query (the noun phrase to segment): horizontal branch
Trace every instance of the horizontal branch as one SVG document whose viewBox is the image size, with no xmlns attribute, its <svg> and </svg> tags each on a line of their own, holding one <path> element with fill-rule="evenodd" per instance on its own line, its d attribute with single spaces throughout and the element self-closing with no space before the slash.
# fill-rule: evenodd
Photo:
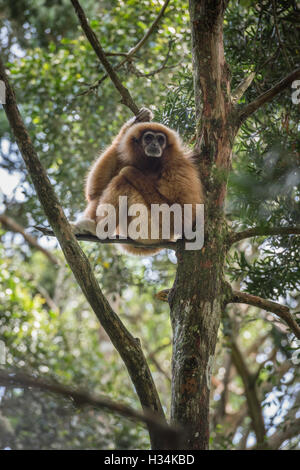
<svg viewBox="0 0 300 470">
<path fill-rule="evenodd" d="M 285 306 L 275 302 L 256 296 L 243 292 L 232 290 L 232 297 L 226 303 L 242 303 L 257 307 L 259 308 L 275 314 L 283 320 L 290 328 L 298 339 L 300 339 L 300 328 L 296 321 L 290 312 L 289 308 Z"/>
<path fill-rule="evenodd" d="M 25 229 L 21 225 L 16 222 L 10 217 L 9 217 L 4 214 L 0 214 L 0 221 L 3 227 L 16 233 L 20 233 L 27 242 L 30 245 L 34 248 L 40 251 L 55 265 L 59 265 L 58 259 L 48 250 L 41 246 L 35 238 L 31 235 L 25 232 Z"/>
<path fill-rule="evenodd" d="M 256 227 L 250 228 L 240 232 L 232 233 L 229 239 L 230 244 L 232 244 L 247 238 L 259 236 L 293 235 L 300 235 L 300 226 L 290 226 L 288 227 Z"/>
<path fill-rule="evenodd" d="M 267 300 L 260 297 L 249 294 L 244 292 L 236 291 L 232 290 L 230 285 L 225 282 L 224 287 L 225 291 L 227 291 L 227 298 L 226 303 L 243 303 L 257 307 L 265 310 L 275 314 L 285 321 L 286 323 L 291 329 L 296 336 L 296 337 L 300 339 L 300 328 L 296 321 L 290 312 L 289 308 L 285 306 L 272 301 Z M 168 296 L 170 292 L 170 289 L 164 289 L 156 294 L 155 297 L 159 300 L 166 302 L 168 302 Z"/>
<path fill-rule="evenodd" d="M 104 244 L 116 244 L 131 245 L 135 247 L 144 248 L 165 248 L 169 249 L 176 250 L 177 242 L 160 242 L 146 245 L 129 238 L 124 239 L 116 235 L 115 238 L 100 239 L 96 236 L 91 234 L 75 234 L 76 239 L 79 241 L 86 241 Z M 47 228 L 39 226 L 35 226 L 35 228 L 47 236 L 54 237 L 56 236 L 54 232 Z"/>
<path fill-rule="evenodd" d="M 261 404 L 259 400 L 254 380 L 255 378 L 249 369 L 247 364 L 239 347 L 236 341 L 232 340 L 230 343 L 231 350 L 233 363 L 237 371 L 241 378 L 243 383 L 249 412 L 252 422 L 253 429 L 255 433 L 258 446 L 261 448 L 264 444 L 266 433 L 264 421 Z"/>
<path fill-rule="evenodd" d="M 105 409 L 111 412 L 114 412 L 126 418 L 130 418 L 154 427 L 164 440 L 168 439 L 170 443 L 174 444 L 174 439 L 178 440 L 179 436 L 179 430 L 174 427 L 170 427 L 166 422 L 160 419 L 150 411 L 141 412 L 130 407 L 124 404 L 118 403 L 106 397 L 95 396 L 86 391 L 77 390 L 55 382 L 34 377 L 28 374 L 17 372 L 12 373 L 0 370 L 0 382 L 1 386 L 14 387 L 35 388 L 47 392 L 53 393 L 68 399 L 71 399 L 75 406 L 79 407 L 88 406 L 99 409 Z"/>
<path fill-rule="evenodd" d="M 87 38 L 95 52 L 98 58 L 102 64 L 115 87 L 118 91 L 122 98 L 121 102 L 129 108 L 137 116 L 139 109 L 133 100 L 127 88 L 123 86 L 120 80 L 113 67 L 108 60 L 102 47 L 97 37 L 90 26 L 88 22 L 85 14 L 78 0 L 71 0 L 72 4 L 80 22 L 82 28 Z"/>
<path fill-rule="evenodd" d="M 247 118 L 266 103 L 271 101 L 274 97 L 280 93 L 285 89 L 292 84 L 293 81 L 300 78 L 300 68 L 298 68 L 280 81 L 275 85 L 267 91 L 263 93 L 257 98 L 249 104 L 242 107 L 239 113 L 239 119 L 240 123 L 244 122 Z"/>
</svg>

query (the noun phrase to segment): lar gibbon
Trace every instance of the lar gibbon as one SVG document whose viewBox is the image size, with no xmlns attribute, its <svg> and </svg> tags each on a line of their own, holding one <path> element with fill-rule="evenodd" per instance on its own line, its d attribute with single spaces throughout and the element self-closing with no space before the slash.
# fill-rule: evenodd
<svg viewBox="0 0 300 470">
<path fill-rule="evenodd" d="M 147 209 L 149 233 L 148 237 L 136 239 L 139 243 L 148 244 L 154 244 L 157 240 L 151 240 L 150 233 L 151 220 L 150 209 L 151 204 L 166 204 L 170 206 L 177 202 L 182 208 L 184 204 L 192 204 L 192 217 L 194 222 L 195 214 L 195 205 L 203 203 L 203 194 L 201 182 L 196 168 L 191 158 L 191 154 L 183 145 L 178 134 L 162 124 L 151 122 L 152 114 L 150 110 L 142 108 L 137 116 L 124 124 L 119 133 L 107 150 L 102 153 L 92 166 L 87 178 L 85 190 L 87 205 L 82 218 L 75 224 L 74 231 L 78 233 L 87 232 L 96 233 L 96 227 L 104 215 L 99 215 L 99 206 L 106 204 L 113 204 L 118 215 L 119 203 L 119 196 L 128 196 L 128 208 L 133 204 L 143 204 Z M 160 248 L 135 247 L 130 245 L 123 245 L 124 249 L 129 253 L 146 255 L 158 252 Z M 117 229 L 115 233 L 121 234 L 118 218 L 116 222 Z M 173 228 L 175 222 L 171 220 L 171 241 L 174 233 Z M 161 237 L 161 219 L 159 219 L 159 238 Z M 128 224 L 135 218 L 128 215 Z"/>
</svg>

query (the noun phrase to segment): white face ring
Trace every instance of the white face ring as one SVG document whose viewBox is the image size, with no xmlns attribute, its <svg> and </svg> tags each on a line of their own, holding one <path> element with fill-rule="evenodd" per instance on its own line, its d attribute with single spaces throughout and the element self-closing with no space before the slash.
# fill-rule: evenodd
<svg viewBox="0 0 300 470">
<path fill-rule="evenodd" d="M 148 131 L 143 135 L 142 142 L 144 150 L 146 155 L 150 157 L 161 157 L 164 149 L 166 146 L 166 137 L 163 133 L 152 131 Z"/>
</svg>

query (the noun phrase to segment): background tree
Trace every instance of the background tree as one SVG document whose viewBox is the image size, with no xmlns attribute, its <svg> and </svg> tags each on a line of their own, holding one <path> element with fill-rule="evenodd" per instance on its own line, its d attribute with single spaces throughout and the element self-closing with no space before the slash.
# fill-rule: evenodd
<svg viewBox="0 0 300 470">
<path fill-rule="evenodd" d="M 299 108 L 291 100 L 291 82 L 299 77 L 296 27 L 299 13 L 295 2 L 243 2 L 226 5 L 222 2 L 190 1 L 190 22 L 188 5 L 170 0 L 157 27 L 129 60 L 127 54 L 149 30 L 148 9 L 154 21 L 162 7 L 154 2 L 133 2 L 85 6 L 92 27 L 113 66 L 124 63 L 116 70 L 139 107 L 145 103 L 156 108 L 156 119 L 179 130 L 187 142 L 194 145 L 206 191 L 205 249 L 200 252 L 185 252 L 180 244 L 177 248 L 178 267 L 173 252 L 162 253 L 153 258 L 138 260 L 119 255 L 112 246 L 85 243 L 84 247 L 102 287 L 113 308 L 135 336 L 140 337 L 152 372 L 155 386 L 148 371 L 144 377 L 133 377 L 144 391 L 137 390 L 142 404 L 162 415 L 157 390 L 165 407 L 170 407 L 172 420 L 189 430 L 181 448 L 207 448 L 210 398 L 211 448 L 274 448 L 297 445 L 297 363 L 295 335 L 300 333 L 296 321 L 299 298 L 299 237 L 291 234 L 299 234 L 299 147 L 297 123 Z M 73 218 L 83 205 L 81 176 L 87 169 L 99 146 L 107 143 L 127 116 L 117 93 L 80 30 L 74 15 L 67 29 L 54 20 L 61 13 L 54 8 L 49 10 L 49 29 L 41 22 L 42 12 L 38 5 L 13 16 L 6 4 L 3 8 L 6 18 L 2 33 L 7 64 L 34 145 L 68 216 Z M 77 385 L 136 405 L 135 394 L 116 354 L 111 350 L 106 336 L 98 327 L 59 253 L 48 243 L 47 248 L 57 259 L 52 261 L 32 244 L 23 246 L 7 232 L 2 238 L 7 253 L 4 257 L 0 332 L 8 349 L 7 365 L 50 375 L 61 383 Z M 146 434 L 139 427 L 125 424 L 98 411 L 76 411 L 61 398 L 45 396 L 45 391 L 27 391 L 26 384 L 9 383 L 3 374 L 3 429 L 2 446 L 32 447 L 85 448 L 147 446 Z M 26 227 L 45 222 L 45 210 L 79 283 L 101 322 L 111 337 L 122 328 L 110 310 L 96 283 L 87 293 L 85 281 L 93 275 L 75 241 L 66 242 L 69 228 L 58 213 L 49 212 L 49 203 L 40 191 L 41 208 L 3 115 L 1 150 L 3 175 L 12 174 L 20 181 L 13 194 L 2 194 L 6 220 L 1 219 L 4 228 L 15 231 L 7 222 L 7 216 Z M 173 330 L 173 367 L 170 375 L 170 332 L 167 306 L 154 298 L 154 293 L 171 286 L 176 271 L 176 280 L 169 297 Z M 37 189 L 42 185 L 36 159 L 30 170 L 30 176 Z M 13 128 L 19 123 L 12 100 L 8 100 L 7 111 Z M 33 148 L 21 146 L 26 163 L 34 162 Z M 153 447 L 161 444 L 156 442 L 157 430 L 148 422 Z M 135 358 L 145 364 L 140 348 L 132 343 Z M 122 335 L 113 338 L 122 354 Z M 257 296 L 279 302 L 283 307 L 262 301 Z M 132 377 L 132 359 L 124 358 Z M 222 53 L 223 29 L 227 66 Z M 290 77 L 274 89 L 274 85 L 286 76 Z M 24 137 L 15 131 L 19 145 Z M 172 404 L 169 395 L 170 379 L 172 383 Z M 30 420 L 31 416 L 39 417 L 34 426 Z M 240 294 L 238 288 L 253 296 Z M 194 67 L 194 82 L 192 76 L 192 55 Z M 189 45 L 192 32 L 193 48 Z"/>
</svg>

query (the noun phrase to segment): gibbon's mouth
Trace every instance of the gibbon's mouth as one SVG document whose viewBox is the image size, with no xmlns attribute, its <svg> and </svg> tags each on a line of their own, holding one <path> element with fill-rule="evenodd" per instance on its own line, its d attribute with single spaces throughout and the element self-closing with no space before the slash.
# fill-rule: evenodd
<svg viewBox="0 0 300 470">
<path fill-rule="evenodd" d="M 160 158 L 162 155 L 162 149 L 159 147 L 153 146 L 149 146 L 145 148 L 145 153 L 147 157 L 149 157 Z"/>
</svg>

